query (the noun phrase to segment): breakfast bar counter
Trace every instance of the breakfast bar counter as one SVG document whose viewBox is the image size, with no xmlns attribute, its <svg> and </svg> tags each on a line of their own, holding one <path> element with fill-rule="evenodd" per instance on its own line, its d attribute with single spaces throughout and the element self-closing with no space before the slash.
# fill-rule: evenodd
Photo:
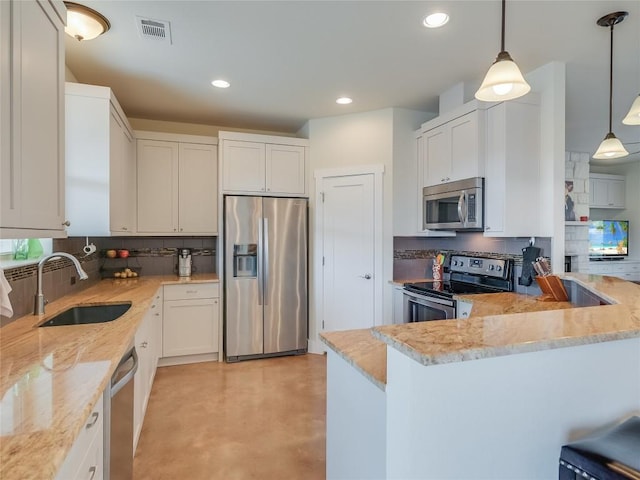
<svg viewBox="0 0 640 480">
<path fill-rule="evenodd" d="M 118 364 L 133 340 L 134 336 L 158 289 L 163 285 L 219 281 L 216 274 L 199 274 L 186 279 L 172 275 L 104 280 L 86 290 L 63 297 L 46 305 L 46 314 L 37 316 L 29 315 L 19 318 L 0 329 L 0 413 L 0 477 L 4 480 L 53 479 L 58 471 L 91 410 L 98 401 Z M 71 326 L 39 327 L 41 323 L 73 305 L 132 301 L 131 309 L 113 322 Z"/>
<path fill-rule="evenodd" d="M 331 332 L 323 334 L 323 341 L 329 346 L 327 406 L 327 471 L 329 476 L 362 475 L 359 465 L 349 458 L 363 459 L 352 447 L 355 431 L 367 432 L 356 441 L 366 443 L 366 450 L 377 452 L 374 476 L 381 478 L 550 478 L 556 475 L 559 446 L 586 432 L 640 411 L 640 286 L 617 278 L 570 273 L 563 278 L 576 282 L 612 305 L 573 308 L 569 303 L 544 302 L 515 294 L 467 295 L 459 297 L 474 304 L 470 319 L 381 326 L 358 332 Z M 351 391 L 363 416 L 343 412 L 340 405 L 348 403 L 346 391 Z M 381 372 L 381 364 L 386 364 L 384 392 L 374 380 L 372 371 Z M 366 332 L 387 347 L 385 358 L 379 343 L 367 339 Z M 340 391 L 340 402 L 333 401 L 334 389 Z M 366 384 L 377 386 L 378 396 Z M 373 395 L 374 402 L 365 401 Z M 348 437 L 349 443 L 339 441 Z"/>
</svg>

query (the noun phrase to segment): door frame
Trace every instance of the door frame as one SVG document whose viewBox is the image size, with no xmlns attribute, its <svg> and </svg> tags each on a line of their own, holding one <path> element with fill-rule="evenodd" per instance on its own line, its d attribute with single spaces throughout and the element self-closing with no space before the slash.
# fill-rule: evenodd
<svg viewBox="0 0 640 480">
<path fill-rule="evenodd" d="M 374 298 L 374 314 L 373 325 L 378 326 L 383 324 L 383 284 L 384 278 L 383 267 L 383 176 L 385 168 L 383 164 L 374 164 L 370 165 L 354 166 L 318 170 L 314 171 L 315 185 L 315 195 L 314 200 L 315 208 L 313 241 L 314 239 L 313 260 L 313 277 L 312 281 L 315 307 L 315 338 L 309 338 L 309 350 L 313 352 L 322 352 L 326 351 L 325 345 L 319 341 L 318 335 L 324 331 L 322 324 L 324 316 L 323 305 L 324 291 L 322 261 L 322 240 L 324 227 L 323 222 L 324 204 L 322 198 L 323 191 L 322 186 L 325 179 L 331 178 L 366 175 L 373 175 L 374 201 L 374 260 L 373 264 Z"/>
</svg>

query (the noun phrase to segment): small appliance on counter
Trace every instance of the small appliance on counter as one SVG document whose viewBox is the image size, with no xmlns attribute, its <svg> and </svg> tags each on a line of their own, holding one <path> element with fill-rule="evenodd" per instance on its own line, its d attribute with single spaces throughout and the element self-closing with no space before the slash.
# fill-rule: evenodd
<svg viewBox="0 0 640 480">
<path fill-rule="evenodd" d="M 187 248 L 179 248 L 178 251 L 178 264 L 177 266 L 178 276 L 183 277 L 190 277 L 192 273 L 192 254 L 191 249 Z"/>
</svg>

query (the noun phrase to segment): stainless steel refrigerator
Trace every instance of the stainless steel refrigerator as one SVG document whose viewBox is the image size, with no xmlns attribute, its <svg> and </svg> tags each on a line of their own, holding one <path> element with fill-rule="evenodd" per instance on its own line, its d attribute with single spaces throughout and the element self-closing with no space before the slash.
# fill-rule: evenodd
<svg viewBox="0 0 640 480">
<path fill-rule="evenodd" d="M 225 196 L 224 201 L 225 354 L 226 360 L 231 361 L 288 354 L 306 353 L 307 349 L 308 315 L 307 274 L 308 251 L 307 200 L 299 198 L 256 197 L 245 196 Z"/>
</svg>

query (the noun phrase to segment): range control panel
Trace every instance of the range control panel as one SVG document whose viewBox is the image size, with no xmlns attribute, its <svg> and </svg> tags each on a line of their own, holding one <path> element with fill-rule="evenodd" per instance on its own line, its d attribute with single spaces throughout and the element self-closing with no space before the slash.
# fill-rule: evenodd
<svg viewBox="0 0 640 480">
<path fill-rule="evenodd" d="M 464 256 L 462 255 L 452 255 L 450 265 L 450 271 L 455 272 L 480 275 L 506 279 L 510 275 L 509 260 L 492 258 Z"/>
</svg>

